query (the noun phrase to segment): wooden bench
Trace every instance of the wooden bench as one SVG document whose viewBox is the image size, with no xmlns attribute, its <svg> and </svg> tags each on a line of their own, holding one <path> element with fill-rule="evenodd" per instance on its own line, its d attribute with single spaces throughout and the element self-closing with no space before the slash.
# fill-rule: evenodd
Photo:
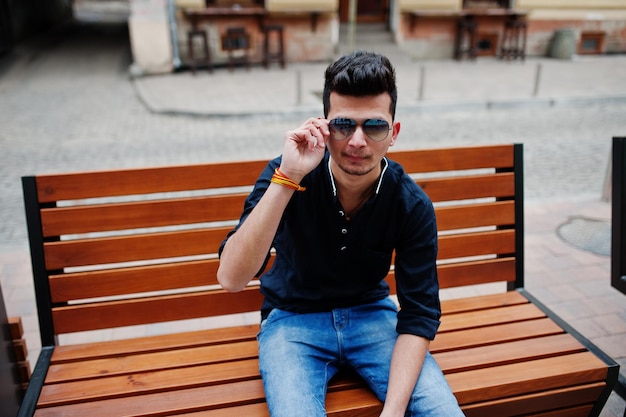
<svg viewBox="0 0 626 417">
<path fill-rule="evenodd" d="M 17 413 L 19 409 L 23 394 L 23 390 L 22 379 L 24 371 L 28 371 L 25 365 L 27 363 L 26 358 L 18 357 L 22 354 L 26 355 L 25 345 L 23 339 L 23 330 L 20 318 L 8 317 L 5 305 L 2 289 L 0 286 L 0 359 L 0 417 L 14 417 Z"/>
<path fill-rule="evenodd" d="M 19 416 L 145 416 L 168 415 L 203 416 L 268 416 L 257 361 L 258 310 L 262 300 L 256 284 L 239 293 L 226 293 L 216 285 L 217 247 L 241 214 L 243 200 L 267 161 L 242 162 L 25 177 L 23 183 L 43 349 L 35 367 Z M 598 416 L 616 381 L 620 367 L 526 292 L 524 288 L 523 166 L 521 145 L 498 146 L 395 152 L 389 157 L 403 164 L 435 202 L 440 230 L 439 278 L 442 289 L 472 296 L 444 301 L 442 326 L 431 348 L 467 416 Z M 345 374 L 332 381 L 327 398 L 329 416 L 377 416 L 382 405 L 357 377 Z M 126 329 L 131 338 L 78 344 L 62 343 L 69 333 L 102 330 L 106 339 L 120 326 L 152 325 L 145 334 L 140 326 Z M 251 325 L 235 321 L 245 312 L 253 312 Z M 389 277 L 393 287 L 393 270 Z"/>
<path fill-rule="evenodd" d="M 611 285 L 616 289 L 626 295 L 626 137 L 614 137 L 613 141 L 612 164 L 612 227 L 611 234 L 612 238 L 611 255 Z M 626 398 L 626 378 L 620 373 L 618 385 L 615 390 L 624 398 Z M 626 417 L 626 409 L 624 415 Z"/>
</svg>

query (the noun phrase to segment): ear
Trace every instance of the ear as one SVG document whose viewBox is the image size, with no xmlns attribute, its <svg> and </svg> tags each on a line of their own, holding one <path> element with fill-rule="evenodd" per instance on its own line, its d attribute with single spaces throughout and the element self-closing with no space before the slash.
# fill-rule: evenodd
<svg viewBox="0 0 626 417">
<path fill-rule="evenodd" d="M 390 142 L 389 141 L 389 146 L 394 146 L 395 143 L 399 134 L 401 127 L 401 126 L 400 122 L 394 122 L 392 126 L 392 136 Z"/>
</svg>

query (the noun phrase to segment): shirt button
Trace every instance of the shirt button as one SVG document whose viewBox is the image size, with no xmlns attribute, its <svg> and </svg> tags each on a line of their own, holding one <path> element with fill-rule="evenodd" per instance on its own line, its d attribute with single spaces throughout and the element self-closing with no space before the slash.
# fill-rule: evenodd
<svg viewBox="0 0 626 417">
<path fill-rule="evenodd" d="M 347 248 L 348 247 L 344 246 L 340 248 L 340 251 L 344 252 L 345 250 L 346 252 Z"/>
<path fill-rule="evenodd" d="M 344 211 L 341 211 L 340 209 L 339 214 L 341 217 L 344 217 L 345 215 Z"/>
<path fill-rule="evenodd" d="M 342 230 L 341 228 L 341 233 L 345 235 L 346 234 L 348 233 L 348 230 L 344 228 Z"/>
</svg>

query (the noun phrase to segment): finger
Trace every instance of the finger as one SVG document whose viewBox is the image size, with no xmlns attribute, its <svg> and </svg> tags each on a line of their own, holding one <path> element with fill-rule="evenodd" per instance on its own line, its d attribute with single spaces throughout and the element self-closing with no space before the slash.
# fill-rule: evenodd
<svg viewBox="0 0 626 417">
<path fill-rule="evenodd" d="M 323 126 L 317 127 L 319 126 L 312 126 L 309 131 L 311 140 L 309 147 L 312 150 L 318 147 L 322 148 L 325 146 L 327 134 L 326 136 L 323 131 Z"/>
<path fill-rule="evenodd" d="M 315 128 L 311 128 L 308 133 L 307 136 L 307 141 L 308 149 L 313 151 L 318 144 L 321 140 L 317 135 L 321 135 L 317 129 Z"/>
<path fill-rule="evenodd" d="M 317 118 L 313 123 L 318 129 L 322 134 L 325 137 L 329 135 L 330 134 L 329 125 L 329 121 L 325 119 L 321 118 Z"/>
<path fill-rule="evenodd" d="M 307 149 L 312 151 L 317 147 L 324 148 L 326 144 L 326 138 L 329 136 L 328 123 L 325 119 L 315 118 L 310 118 L 303 123 L 300 127 L 287 133 L 287 137 L 300 146 L 303 146 Z"/>
<path fill-rule="evenodd" d="M 311 133 L 310 128 L 303 126 L 297 129 L 287 132 L 286 137 L 296 143 L 301 144 L 310 141 L 308 137 Z"/>
</svg>

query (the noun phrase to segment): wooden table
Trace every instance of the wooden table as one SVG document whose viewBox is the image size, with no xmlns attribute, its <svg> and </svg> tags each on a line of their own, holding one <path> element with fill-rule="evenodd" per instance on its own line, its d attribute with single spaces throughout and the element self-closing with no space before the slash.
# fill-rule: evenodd
<svg viewBox="0 0 626 417">
<path fill-rule="evenodd" d="M 417 10 L 409 12 L 410 22 L 410 32 L 414 31 L 418 19 L 427 18 L 450 18 L 458 22 L 454 44 L 454 57 L 459 60 L 466 53 L 474 60 L 478 53 L 476 44 L 478 31 L 478 20 L 485 19 L 496 21 L 503 19 L 504 23 L 502 28 L 503 32 L 503 42 L 500 53 L 501 57 L 525 59 L 526 31 L 526 17 L 529 11 L 507 8 L 467 8 L 458 10 L 452 9 L 431 9 Z M 463 49 L 462 44 L 468 41 L 470 46 Z"/>
<path fill-rule="evenodd" d="M 197 30 L 200 23 L 206 20 L 211 20 L 222 17 L 256 17 L 259 22 L 259 28 L 262 32 L 264 24 L 264 19 L 267 14 L 267 10 L 263 7 L 208 7 L 201 9 L 183 9 L 183 16 L 191 23 L 193 30 Z"/>
<path fill-rule="evenodd" d="M 471 16 L 482 17 L 505 17 L 517 15 L 517 16 L 526 17 L 528 13 L 528 10 L 523 10 L 504 8 L 474 8 L 470 9 L 461 9 L 457 10 L 453 9 L 431 9 L 417 10 L 409 12 L 410 18 L 410 27 L 412 32 L 416 24 L 418 18 L 436 18 L 440 17 L 461 18 Z"/>
</svg>

